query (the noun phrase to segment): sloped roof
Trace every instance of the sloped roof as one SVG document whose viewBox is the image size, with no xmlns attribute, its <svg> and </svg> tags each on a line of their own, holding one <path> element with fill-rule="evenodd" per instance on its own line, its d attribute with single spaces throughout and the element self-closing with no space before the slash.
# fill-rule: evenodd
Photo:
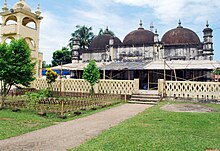
<svg viewBox="0 0 220 151">
<path fill-rule="evenodd" d="M 148 63 L 138 62 L 115 62 L 111 63 L 105 66 L 105 71 L 106 70 L 143 70 L 145 65 L 149 64 Z M 103 71 L 104 67 L 101 68 Z"/>
</svg>

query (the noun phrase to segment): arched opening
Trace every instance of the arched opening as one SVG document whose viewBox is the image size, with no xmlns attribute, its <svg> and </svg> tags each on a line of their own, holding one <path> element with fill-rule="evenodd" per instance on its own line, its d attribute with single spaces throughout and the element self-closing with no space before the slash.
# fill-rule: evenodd
<svg viewBox="0 0 220 151">
<path fill-rule="evenodd" d="M 33 29 L 37 29 L 36 22 L 32 19 L 28 17 L 25 17 L 22 21 L 22 25 Z"/>
<path fill-rule="evenodd" d="M 9 16 L 5 21 L 5 25 L 17 24 L 17 17 L 13 15 L 11 16 Z"/>
<path fill-rule="evenodd" d="M 31 38 L 27 37 L 26 39 L 25 37 L 25 40 L 29 46 L 31 48 L 29 49 L 33 49 L 36 48 L 36 44 L 34 40 Z"/>
<path fill-rule="evenodd" d="M 11 41 L 15 39 L 14 37 L 8 37 L 5 39 L 5 43 L 10 44 Z"/>
</svg>

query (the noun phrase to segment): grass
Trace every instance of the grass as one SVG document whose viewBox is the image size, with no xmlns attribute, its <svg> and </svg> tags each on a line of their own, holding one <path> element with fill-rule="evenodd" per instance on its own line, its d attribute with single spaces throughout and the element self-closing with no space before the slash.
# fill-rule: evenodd
<svg viewBox="0 0 220 151">
<path fill-rule="evenodd" d="M 81 111 L 82 113 L 81 115 L 77 116 L 70 114 L 67 115 L 67 119 L 62 119 L 58 118 L 58 116 L 54 114 L 46 114 L 49 116 L 45 117 L 37 116 L 36 112 L 32 112 L 27 110 L 22 110 L 18 112 L 13 112 L 10 110 L 0 110 L 0 140 L 16 136 L 33 131 L 39 129 L 43 128 L 63 122 L 83 117 L 102 111 L 113 107 L 118 106 L 123 103 L 121 103 L 115 105 L 104 108 L 97 108 L 97 110 L 89 110 Z"/>
<path fill-rule="evenodd" d="M 209 113 L 182 113 L 172 112 L 160 110 L 160 107 L 167 103 L 163 102 L 158 105 L 146 110 L 142 113 L 122 123 L 121 124 L 106 131 L 97 137 L 90 140 L 76 149 L 72 149 L 75 151 L 113 151 L 111 150 L 118 151 L 203 151 L 207 149 L 220 149 L 220 105 L 207 105 L 217 109 L 217 112 Z"/>
</svg>

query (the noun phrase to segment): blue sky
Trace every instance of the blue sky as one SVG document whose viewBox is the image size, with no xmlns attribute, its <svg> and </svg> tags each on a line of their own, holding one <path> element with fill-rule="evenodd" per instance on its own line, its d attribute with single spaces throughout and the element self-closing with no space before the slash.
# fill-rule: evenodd
<svg viewBox="0 0 220 151">
<path fill-rule="evenodd" d="M 96 35 L 100 28 L 106 28 L 107 25 L 123 42 L 123 38 L 130 32 L 138 28 L 139 24 L 139 20 L 143 20 L 145 30 L 149 28 L 152 21 L 154 26 L 158 31 L 160 38 L 169 30 L 177 27 L 178 20 L 180 19 L 183 27 L 189 28 L 197 33 L 201 41 L 203 41 L 203 35 L 202 31 L 205 27 L 206 21 L 208 20 L 211 28 L 213 29 L 214 54 L 214 60 L 220 60 L 220 7 L 220 0 L 214 0 L 211 1 L 203 0 L 145 0 L 80 0 L 25 0 L 34 12 L 40 2 L 43 19 L 41 24 L 40 43 L 40 51 L 44 53 L 44 60 L 50 63 L 54 51 L 62 48 L 62 47 L 67 45 L 71 33 L 74 32 L 76 25 L 84 25 L 93 27 L 93 31 Z M 20 0 L 8 0 L 8 8 L 12 8 L 15 3 Z M 1 0 L 0 5 L 2 7 L 4 2 L 5 1 Z"/>
</svg>

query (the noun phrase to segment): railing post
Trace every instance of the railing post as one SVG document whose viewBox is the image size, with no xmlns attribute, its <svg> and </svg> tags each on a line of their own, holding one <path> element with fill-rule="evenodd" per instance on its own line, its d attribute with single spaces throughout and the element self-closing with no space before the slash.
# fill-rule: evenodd
<svg viewBox="0 0 220 151">
<path fill-rule="evenodd" d="M 165 95 L 165 80 L 163 79 L 158 79 L 158 94 L 162 96 L 163 98 Z"/>
</svg>

